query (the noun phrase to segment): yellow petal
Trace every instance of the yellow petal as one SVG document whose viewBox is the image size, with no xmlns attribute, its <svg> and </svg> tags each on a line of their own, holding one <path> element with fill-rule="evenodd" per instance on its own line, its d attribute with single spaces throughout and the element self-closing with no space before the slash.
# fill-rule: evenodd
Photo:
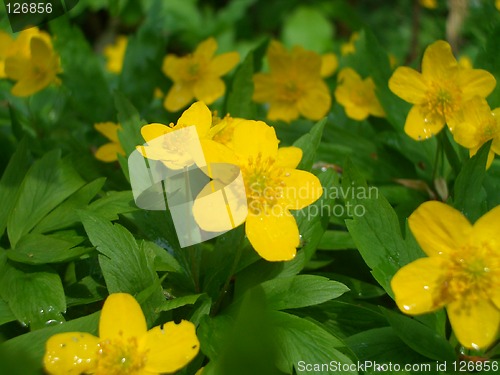
<svg viewBox="0 0 500 375">
<path fill-rule="evenodd" d="M 145 141 L 149 142 L 156 138 L 163 136 L 175 130 L 174 129 L 174 128 L 167 126 L 163 124 L 156 123 L 152 123 L 144 126 L 141 129 L 141 134 Z"/>
<path fill-rule="evenodd" d="M 492 242 L 496 248 L 496 252 L 500 254 L 500 239 L 498 239 L 498 223 L 500 223 L 500 206 L 496 206 L 481 217 L 474 223 L 471 236 L 473 242 L 479 243 L 486 242 Z"/>
<path fill-rule="evenodd" d="M 274 78 L 269 74 L 262 73 L 258 73 L 253 76 L 254 90 L 252 99 L 259 103 L 264 103 L 273 101 L 275 96 L 276 88 L 276 84 Z"/>
<path fill-rule="evenodd" d="M 104 304 L 101 314 L 99 325 L 99 336 L 101 340 L 111 339 L 121 337 L 125 338 L 132 337 L 140 337 L 147 332 L 146 320 L 140 306 L 132 295 L 125 293 L 115 293 L 108 296 Z"/>
<path fill-rule="evenodd" d="M 94 128 L 100 133 L 110 140 L 114 142 L 119 142 L 118 134 L 118 130 L 121 129 L 121 126 L 112 122 L 104 122 L 102 123 L 98 123 L 94 124 Z"/>
<path fill-rule="evenodd" d="M 241 123 L 235 129 L 233 135 L 233 147 L 235 152 L 241 157 L 246 160 L 250 158 L 255 158 L 260 154 L 262 158 L 272 158 L 276 161 L 278 149 L 278 140 L 274 128 L 261 121 L 253 121 L 249 120 Z"/>
<path fill-rule="evenodd" d="M 480 348 L 485 349 L 492 344 L 497 337 L 498 329 L 500 325 L 500 310 L 489 301 L 485 300 L 469 301 L 456 301 L 447 306 L 447 312 L 453 330 L 459 342 L 464 346 L 468 348 L 478 349 Z"/>
<path fill-rule="evenodd" d="M 302 159 L 303 151 L 297 147 L 292 146 L 288 147 L 282 147 L 278 149 L 278 153 L 276 165 L 280 167 L 292 168 L 296 168 L 299 164 Z"/>
<path fill-rule="evenodd" d="M 195 126 L 199 137 L 202 138 L 206 137 L 208 133 L 212 123 L 212 115 L 205 103 L 199 101 L 192 104 L 182 115 L 177 122 L 177 125 L 186 126 Z"/>
<path fill-rule="evenodd" d="M 219 98 L 224 95 L 225 91 L 225 85 L 223 81 L 219 78 L 214 76 L 210 76 L 199 80 L 194 84 L 193 89 L 194 95 L 197 99 L 202 101 L 209 105 L 216 101 Z"/>
<path fill-rule="evenodd" d="M 100 160 L 104 162 L 113 162 L 118 160 L 118 154 L 122 155 L 126 155 L 123 149 L 120 144 L 114 143 L 107 143 L 97 149 L 94 155 L 96 159 Z"/>
<path fill-rule="evenodd" d="M 316 176 L 309 172 L 294 169 L 284 168 L 282 179 L 284 186 L 283 198 L 279 200 L 279 204 L 290 210 L 291 209 L 295 210 L 303 208 L 313 203 L 320 198 L 323 192 L 321 183 Z"/>
<path fill-rule="evenodd" d="M 330 76 L 335 72 L 338 67 L 338 60 L 337 56 L 333 53 L 329 53 L 322 55 L 322 60 L 321 69 L 320 73 L 322 77 L 326 77 L 325 78 Z"/>
<path fill-rule="evenodd" d="M 450 254 L 464 244 L 471 232 L 472 227 L 468 220 L 457 210 L 443 203 L 435 201 L 430 201 L 422 204 L 411 214 L 408 220 L 409 225 L 412 232 L 417 241 L 425 253 L 430 256 L 435 256 L 443 254 Z"/>
<path fill-rule="evenodd" d="M 31 66 L 29 59 L 21 56 L 10 56 L 6 58 L 4 67 L 6 76 L 11 79 L 16 80 L 20 80 L 29 74 Z"/>
<path fill-rule="evenodd" d="M 442 276 L 448 266 L 447 260 L 440 257 L 430 257 L 428 258 L 421 258 L 401 268 L 394 276 L 391 281 L 391 287 L 394 293 L 396 303 L 400 310 L 408 314 L 415 315 L 431 312 L 443 307 L 446 302 L 440 297 Z"/>
<path fill-rule="evenodd" d="M 215 75 L 220 77 L 220 76 L 224 75 L 230 71 L 239 63 L 240 57 L 238 52 L 229 52 L 214 57 L 210 63 L 210 68 L 209 66 L 210 71 Z"/>
<path fill-rule="evenodd" d="M 198 353 L 200 344 L 196 335 L 194 324 L 183 319 L 179 324 L 173 322 L 169 322 L 161 326 L 154 327 L 143 336 L 140 341 L 140 346 L 147 351 L 147 362 L 144 370 L 157 373 L 173 373 L 187 365 Z"/>
<path fill-rule="evenodd" d="M 442 130 L 445 124 L 444 118 L 438 117 L 431 117 L 431 113 L 425 113 L 425 107 L 421 107 L 418 105 L 414 105 L 410 110 L 406 120 L 404 129 L 406 134 L 415 140 L 424 140 L 434 136 Z"/>
<path fill-rule="evenodd" d="M 344 108 L 345 111 L 347 116 L 352 119 L 359 121 L 363 121 L 364 120 L 369 116 L 369 112 L 367 108 L 350 104 L 351 105 L 345 105 Z"/>
<path fill-rule="evenodd" d="M 290 55 L 281 43 L 275 40 L 272 40 L 269 45 L 267 52 L 267 57 L 270 70 L 272 73 L 277 72 L 284 72 L 288 71 L 289 63 L 290 59 Z"/>
<path fill-rule="evenodd" d="M 91 334 L 78 332 L 65 333 L 57 334 L 49 338 L 46 343 L 44 359 L 43 358 L 45 370 L 52 375 L 78 375 L 84 373 L 91 372 L 95 365 L 95 361 L 98 349 L 99 339 Z"/>
<path fill-rule="evenodd" d="M 49 82 L 48 81 L 47 77 L 38 77 L 31 72 L 25 77 L 20 80 L 12 87 L 11 91 L 14 96 L 22 97 L 26 97 L 32 95 L 46 87 Z"/>
<path fill-rule="evenodd" d="M 407 102 L 414 104 L 422 103 L 425 99 L 427 88 L 426 82 L 420 73 L 408 67 L 398 67 L 389 80 L 389 87 L 392 92 Z"/>
<path fill-rule="evenodd" d="M 269 261 L 285 261 L 293 259 L 296 254 L 296 249 L 300 241 L 299 231 L 294 217 L 287 211 L 277 205 L 273 207 L 276 212 L 268 214 L 262 213 L 259 215 L 249 214 L 246 223 L 246 234 L 253 247 L 260 256 Z"/>
<path fill-rule="evenodd" d="M 486 97 L 492 92 L 496 85 L 496 80 L 494 76 L 488 72 L 484 70 L 478 69 L 461 69 L 458 75 L 458 84 L 462 92 L 462 99 L 464 102 L 472 98 L 477 95 L 482 98 Z"/>
<path fill-rule="evenodd" d="M 30 42 L 31 53 L 31 57 L 33 61 L 40 62 L 48 62 L 52 56 L 52 50 L 50 46 L 41 38 L 37 37 L 33 37 Z"/>
<path fill-rule="evenodd" d="M 285 102 L 275 101 L 270 103 L 269 112 L 268 110 L 267 118 L 271 120 L 281 120 L 287 122 L 297 119 L 299 116 L 299 111 L 295 103 L 289 102 Z"/>
<path fill-rule="evenodd" d="M 216 40 L 212 37 L 210 37 L 199 44 L 193 54 L 193 55 L 197 60 L 206 62 L 206 63 L 211 60 L 215 53 L 217 49 L 217 44 Z"/>
<path fill-rule="evenodd" d="M 176 112 L 185 107 L 191 102 L 194 97 L 193 85 L 185 83 L 174 83 L 167 94 L 164 101 L 164 106 L 168 111 L 172 112 Z"/>
<path fill-rule="evenodd" d="M 441 80 L 449 78 L 458 72 L 459 69 L 458 64 L 452 52 L 451 47 L 447 42 L 440 40 L 432 44 L 425 50 L 422 63 L 422 73 L 424 77 L 428 77 L 434 80 Z"/>
<path fill-rule="evenodd" d="M 177 57 L 177 55 L 169 54 L 164 58 L 162 66 L 162 70 L 164 74 L 175 82 L 180 81 L 180 72 L 182 68 L 182 64 L 185 63 L 185 59 Z"/>
<path fill-rule="evenodd" d="M 206 164 L 213 163 L 221 163 L 238 164 L 238 159 L 234 151 L 230 149 L 226 146 L 212 140 L 204 139 L 200 141 L 202 148 Z"/>
<path fill-rule="evenodd" d="M 299 99 L 297 103 L 297 107 L 299 111 L 303 116 L 312 120 L 319 120 L 325 116 L 330 108 L 331 104 L 331 96 L 328 88 L 323 81 L 317 81 L 314 86 L 308 89 Z"/>
</svg>

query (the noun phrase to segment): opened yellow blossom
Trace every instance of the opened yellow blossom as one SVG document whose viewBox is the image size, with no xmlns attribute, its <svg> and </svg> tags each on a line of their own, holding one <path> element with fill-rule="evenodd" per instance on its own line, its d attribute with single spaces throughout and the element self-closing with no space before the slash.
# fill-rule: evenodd
<svg viewBox="0 0 500 375">
<path fill-rule="evenodd" d="M 475 97 L 464 107 L 456 123 L 453 134 L 456 142 L 469 149 L 470 156 L 475 155 L 481 146 L 490 140 L 493 140 L 491 146 L 488 157 L 486 168 L 490 167 L 493 161 L 495 154 L 500 154 L 500 108 L 496 108 L 492 112 L 486 100 L 478 97 Z"/>
<path fill-rule="evenodd" d="M 380 104 L 378 99 L 375 94 L 375 85 L 371 77 L 362 79 L 357 72 L 350 68 L 343 68 L 338 75 L 338 85 L 335 91 L 335 98 L 344 108 L 348 117 L 360 121 L 365 119 L 370 115 L 381 117 L 385 116 L 384 111 Z"/>
<path fill-rule="evenodd" d="M 267 56 L 270 73 L 256 73 L 253 78 L 254 86 L 253 100 L 259 103 L 269 103 L 270 107 L 267 116 L 271 120 L 281 120 L 289 122 L 297 118 L 301 115 L 312 120 L 318 120 L 325 116 L 330 108 L 331 102 L 330 92 L 322 77 L 322 57 L 314 52 L 305 50 L 301 47 L 295 46 L 291 52 L 287 51 L 282 44 L 273 40 L 268 47 Z"/>
<path fill-rule="evenodd" d="M 355 48 L 355 44 L 356 42 L 359 38 L 359 33 L 357 32 L 353 32 L 355 33 L 352 33 L 348 42 L 341 45 L 341 53 L 343 56 L 346 55 L 355 53 L 356 49 Z"/>
<path fill-rule="evenodd" d="M 495 78 L 488 71 L 477 69 L 465 69 L 460 67 L 453 55 L 449 44 L 444 41 L 437 41 L 429 46 L 424 53 L 422 64 L 422 74 L 408 67 L 398 67 L 389 81 L 389 88 L 397 95 L 409 103 L 414 104 L 407 117 L 404 130 L 409 136 L 416 140 L 421 140 L 429 138 L 441 131 L 445 124 L 453 131 L 456 116 L 469 100 L 476 96 L 484 98 L 491 93 L 496 84 Z"/>
<path fill-rule="evenodd" d="M 436 9 L 437 7 L 437 1 L 435 0 L 419 0 L 420 5 L 423 7 L 430 9 Z"/>
<path fill-rule="evenodd" d="M 445 306 L 452 328 L 459 342 L 467 348 L 487 348 L 497 337 L 500 324 L 500 239 L 497 226 L 500 221 L 500 205 L 493 209 L 476 221 L 473 225 L 457 210 L 441 202 L 432 201 L 422 204 L 409 218 L 409 226 L 417 241 L 428 257 L 419 259 L 401 268 L 392 279 L 391 284 L 398 307 L 407 314 L 416 315 L 435 311 Z"/>
<path fill-rule="evenodd" d="M 47 340 L 44 360 L 45 370 L 51 375 L 66 375 L 88 373 L 99 375 L 149 375 L 175 372 L 187 365 L 197 354 L 199 350 L 199 342 L 196 335 L 194 325 L 190 322 L 183 320 L 179 323 L 170 322 L 155 327 L 148 331 L 143 313 L 139 304 L 131 295 L 124 293 L 116 293 L 110 295 L 106 300 L 102 310 L 99 325 L 99 338 L 85 332 L 76 332 L 56 334 Z"/>
<path fill-rule="evenodd" d="M 212 155 L 219 155 L 232 154 L 227 148 L 219 143 L 212 140 L 213 133 L 211 132 L 212 120 L 212 114 L 208 108 L 203 102 L 200 101 L 193 104 L 184 112 L 175 125 L 171 123 L 167 125 L 156 123 L 146 125 L 141 128 L 141 133 L 147 144 L 135 147 L 141 154 L 148 159 L 161 161 L 167 168 L 175 170 L 182 169 L 194 163 L 204 166 L 206 163 L 204 153 L 209 153 Z M 196 129 L 196 135 L 194 139 L 189 138 L 190 136 L 185 133 L 176 131 L 193 125 Z M 162 137 L 167 134 L 172 134 L 172 137 Z M 197 150 L 198 143 L 202 148 Z M 193 147 L 185 147 L 189 145 Z"/>
<path fill-rule="evenodd" d="M 113 162 L 118 160 L 118 155 L 122 155 L 125 156 L 125 152 L 122 147 L 119 140 L 118 136 L 118 132 L 121 128 L 121 126 L 112 122 L 106 122 L 102 123 L 98 123 L 94 124 L 94 128 L 100 133 L 112 142 L 110 142 L 98 148 L 94 155 L 99 160 L 106 162 Z"/>
<path fill-rule="evenodd" d="M 5 71 L 6 77 L 16 81 L 11 91 L 13 95 L 23 97 L 29 96 L 43 89 L 53 82 L 59 82 L 57 75 L 61 70 L 59 55 L 54 51 L 50 37 L 47 33 L 40 31 L 36 28 L 24 30 L 12 44 L 5 60 Z"/>
<path fill-rule="evenodd" d="M 302 158 L 302 151 L 295 147 L 278 148 L 278 141 L 274 129 L 263 122 L 238 119 L 231 125 L 224 130 L 232 133 L 231 140 L 228 144 L 236 154 L 236 158 L 227 162 L 236 163 L 241 168 L 247 200 L 248 214 L 245 225 L 246 234 L 253 247 L 260 256 L 269 261 L 284 261 L 293 259 L 296 254 L 296 249 L 299 245 L 300 237 L 296 221 L 290 211 L 304 208 L 317 200 L 322 194 L 321 184 L 317 177 L 308 172 L 295 169 Z M 193 209 L 195 217 L 202 228 L 213 223 L 203 206 L 196 202 Z M 206 228 L 215 232 L 218 228 Z M 208 160 L 212 159 L 208 154 Z"/>
<path fill-rule="evenodd" d="M 125 36 L 118 36 L 114 44 L 111 44 L 105 47 L 103 52 L 105 56 L 107 61 L 106 65 L 106 69 L 110 72 L 118 74 L 121 73 L 123 67 L 123 63 L 128 43 L 128 38 Z"/>
<path fill-rule="evenodd" d="M 195 51 L 191 54 L 187 56 L 181 57 L 171 54 L 167 55 L 164 60 L 162 69 L 165 75 L 173 81 L 173 85 L 167 94 L 164 101 L 164 105 L 167 110 L 173 112 L 177 111 L 185 107 L 192 102 L 193 98 L 205 102 L 208 106 L 225 94 L 225 85 L 221 77 L 233 69 L 239 61 L 239 54 L 236 52 L 228 52 L 214 57 L 217 47 L 217 41 L 213 38 L 209 38 L 198 45 Z"/>
<path fill-rule="evenodd" d="M 4 66 L 5 64 L 5 60 L 8 55 L 9 50 L 14 40 L 9 34 L 5 32 L 0 30 L 0 78 L 6 78 Z"/>
</svg>

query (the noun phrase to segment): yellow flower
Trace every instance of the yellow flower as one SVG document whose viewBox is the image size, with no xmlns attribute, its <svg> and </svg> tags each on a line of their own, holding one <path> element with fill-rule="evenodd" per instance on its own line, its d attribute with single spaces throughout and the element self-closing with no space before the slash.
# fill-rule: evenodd
<svg viewBox="0 0 500 375">
<path fill-rule="evenodd" d="M 270 73 L 258 73 L 253 76 L 254 86 L 253 100 L 259 103 L 271 103 L 267 117 L 271 120 L 282 120 L 288 122 L 298 118 L 300 114 L 312 120 L 319 120 L 327 114 L 331 104 L 331 98 L 329 90 L 321 77 L 322 61 L 321 56 L 311 51 L 307 51 L 297 46 L 289 53 L 282 44 L 276 41 L 272 41 L 267 52 L 267 57 L 270 69 Z"/>
<path fill-rule="evenodd" d="M 8 55 L 8 52 L 14 40 L 13 39 L 9 34 L 0 30 L 0 78 L 6 78 L 4 66 L 5 64 L 5 60 Z"/>
<path fill-rule="evenodd" d="M 428 257 L 419 259 L 401 268 L 392 279 L 391 284 L 398 307 L 407 314 L 416 315 L 435 311 L 445 306 L 453 329 L 457 338 L 462 345 L 468 348 L 486 348 L 496 339 L 500 323 L 500 239 L 498 233 L 498 224 L 500 220 L 500 205 L 483 216 L 472 225 L 460 212 L 441 202 L 432 201 L 422 204 L 409 218 L 409 226 L 417 241 Z"/>
<path fill-rule="evenodd" d="M 337 56 L 333 53 L 327 53 L 321 56 L 322 59 L 321 70 L 320 72 L 321 76 L 321 77 L 326 78 L 334 74 L 334 73 L 337 69 L 339 64 Z"/>
<path fill-rule="evenodd" d="M 299 232 L 295 219 L 289 211 L 304 208 L 317 200 L 322 194 L 321 182 L 311 173 L 295 169 L 302 158 L 302 151 L 295 147 L 278 148 L 278 141 L 274 129 L 263 122 L 238 119 L 233 124 L 231 140 L 229 144 L 236 155 L 236 163 L 241 169 L 245 186 L 245 192 L 247 199 L 248 215 L 246 219 L 245 229 L 247 237 L 255 250 L 261 257 L 269 261 L 284 261 L 293 259 L 296 254 L 296 249 L 299 245 Z M 195 203 L 193 208 L 195 217 L 202 228 L 204 223 L 208 223 L 209 217 L 205 218 L 206 210 L 202 210 L 203 205 Z M 208 154 L 208 160 L 212 159 Z"/>
<path fill-rule="evenodd" d="M 125 36 L 118 36 L 114 44 L 111 44 L 105 47 L 103 52 L 107 60 L 106 69 L 110 72 L 118 74 L 122 71 L 125 54 L 128 42 L 128 38 Z"/>
<path fill-rule="evenodd" d="M 470 150 L 470 156 L 475 155 L 481 146 L 489 140 L 493 140 L 489 153 L 486 168 L 489 168 L 494 158 L 495 153 L 500 155 L 500 108 L 497 108 L 492 111 L 484 98 L 475 97 L 464 106 L 461 115 L 457 121 L 453 134 L 456 142 Z"/>
<path fill-rule="evenodd" d="M 94 124 L 94 128 L 100 133 L 110 140 L 111 142 L 104 145 L 100 147 L 95 153 L 95 157 L 99 160 L 106 162 L 113 162 L 118 160 L 117 154 L 125 156 L 125 152 L 122 147 L 119 140 L 118 136 L 118 132 L 121 128 L 121 126 L 112 122 L 105 122 L 103 123 L 98 123 Z"/>
<path fill-rule="evenodd" d="M 436 9 L 437 7 L 437 1 L 435 0 L 419 0 L 420 5 L 426 8 L 431 9 Z"/>
<path fill-rule="evenodd" d="M 202 102 L 197 102 L 193 104 L 184 112 L 175 125 L 171 123 L 167 125 L 156 123 L 146 125 L 141 128 L 141 134 L 147 143 L 146 145 L 138 146 L 136 148 L 143 156 L 149 159 L 161 161 L 167 168 L 175 170 L 182 169 L 194 163 L 201 165 L 205 165 L 205 158 L 203 153 L 209 153 L 212 155 L 227 155 L 228 159 L 232 153 L 224 146 L 212 140 L 212 134 L 210 131 L 212 124 L 212 114 L 206 105 Z M 181 132 L 175 133 L 176 131 L 190 126 L 196 126 L 197 139 L 186 139 L 186 134 Z M 203 152 L 201 153 L 196 152 L 196 146 L 199 142 Z M 162 136 L 172 133 L 172 137 L 166 139 Z M 190 144 L 193 147 L 185 147 Z"/>
<path fill-rule="evenodd" d="M 17 81 L 11 91 L 13 95 L 23 97 L 29 96 L 43 89 L 53 82 L 59 82 L 57 75 L 61 70 L 59 56 L 53 49 L 51 40 L 48 34 L 35 28 L 31 28 L 21 32 L 19 36 L 10 46 L 5 62 L 5 73 L 8 78 Z"/>
<path fill-rule="evenodd" d="M 204 102 L 209 105 L 225 94 L 225 85 L 223 81 L 220 77 L 232 70 L 239 61 L 239 55 L 236 51 L 214 56 L 217 49 L 217 41 L 213 38 L 209 38 L 198 45 L 194 53 L 184 57 L 178 57 L 172 54 L 167 55 L 164 60 L 162 69 L 165 75 L 173 81 L 173 85 L 165 97 L 164 105 L 167 110 L 173 112 L 180 110 L 186 106 L 195 98 Z"/>
<path fill-rule="evenodd" d="M 452 53 L 450 45 L 444 41 L 437 41 L 428 47 L 424 54 L 422 64 L 422 74 L 408 67 L 398 67 L 389 80 L 389 88 L 397 95 L 409 103 L 414 104 L 407 117 L 405 125 L 405 132 L 415 140 L 427 139 L 441 131 L 445 124 L 453 131 L 455 115 L 462 109 L 466 102 L 477 95 L 484 98 L 491 93 L 496 84 L 496 80 L 489 72 L 478 69 L 461 69 Z"/>
<path fill-rule="evenodd" d="M 342 44 L 341 49 L 341 53 L 343 56 L 349 54 L 355 53 L 355 43 L 359 38 L 359 33 L 357 32 L 353 32 L 350 37 L 349 42 Z"/>
<path fill-rule="evenodd" d="M 87 333 L 79 332 L 56 334 L 47 340 L 44 361 L 45 368 L 48 373 L 54 375 L 68 375 L 86 373 L 91 373 L 97 375 L 150 375 L 164 373 L 172 373 L 182 368 L 196 356 L 199 350 L 199 342 L 196 336 L 194 325 L 190 322 L 183 320 L 178 324 L 171 322 L 155 327 L 148 331 L 143 313 L 140 306 L 131 295 L 124 293 L 111 294 L 106 300 L 101 313 L 99 325 L 99 338 Z"/>
<path fill-rule="evenodd" d="M 335 91 L 335 98 L 344 108 L 348 117 L 360 121 L 365 119 L 370 115 L 384 118 L 385 114 L 375 94 L 375 84 L 370 76 L 363 80 L 352 68 L 344 68 L 339 72 L 338 79 L 339 83 Z"/>
</svg>

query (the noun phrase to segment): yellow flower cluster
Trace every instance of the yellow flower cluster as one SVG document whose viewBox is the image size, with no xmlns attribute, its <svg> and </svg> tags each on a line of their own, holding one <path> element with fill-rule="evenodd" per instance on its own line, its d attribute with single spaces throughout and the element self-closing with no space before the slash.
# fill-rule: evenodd
<svg viewBox="0 0 500 375">
<path fill-rule="evenodd" d="M 203 150 L 204 160 L 207 164 L 214 163 L 226 163 L 236 165 L 241 169 L 245 187 L 248 211 L 245 228 L 248 239 L 260 256 L 269 261 L 281 261 L 293 259 L 300 240 L 299 232 L 295 219 L 289 210 L 298 210 L 316 201 L 322 195 L 322 187 L 317 177 L 310 173 L 296 169 L 302 157 L 302 151 L 295 147 L 278 148 L 278 141 L 274 128 L 263 122 L 236 118 L 226 117 L 219 122 L 213 121 L 210 111 L 204 103 L 196 102 L 180 117 L 176 125 L 149 124 L 143 127 L 141 131 L 146 142 L 151 144 L 136 147 L 143 156 L 153 160 L 160 160 L 168 168 L 176 170 L 181 168 L 187 164 L 198 163 L 197 159 L 183 153 L 176 153 L 154 145 L 153 140 L 164 135 L 189 126 L 195 126 Z M 202 229 L 216 232 L 220 229 L 201 199 L 197 199 L 194 204 L 193 211 L 195 219 Z"/>
<path fill-rule="evenodd" d="M 15 40 L 7 33 L 0 31 L 0 78 L 7 78 L 16 82 L 11 90 L 13 95 L 21 97 L 26 97 L 34 94 L 40 91 L 52 83 L 58 83 L 57 74 L 61 72 L 60 59 L 58 55 L 53 49 L 52 42 L 50 35 L 43 31 L 41 31 L 36 27 L 23 30 Z"/>
</svg>

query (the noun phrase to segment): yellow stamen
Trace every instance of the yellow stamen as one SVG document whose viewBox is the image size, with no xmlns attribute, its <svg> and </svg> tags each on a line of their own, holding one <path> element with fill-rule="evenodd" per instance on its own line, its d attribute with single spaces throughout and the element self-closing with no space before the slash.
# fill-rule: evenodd
<svg viewBox="0 0 500 375">
<path fill-rule="evenodd" d="M 142 373 L 146 363 L 146 353 L 139 350 L 138 347 L 137 339 L 134 337 L 129 339 L 120 338 L 111 340 L 107 340 L 100 343 L 97 358 L 97 366 L 95 375 L 136 375 Z"/>
</svg>

